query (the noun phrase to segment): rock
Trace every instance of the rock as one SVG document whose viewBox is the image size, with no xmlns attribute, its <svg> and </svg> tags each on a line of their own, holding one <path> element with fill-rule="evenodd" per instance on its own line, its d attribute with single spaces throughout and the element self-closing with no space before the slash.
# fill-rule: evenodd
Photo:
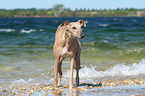
<svg viewBox="0 0 145 96">
<path fill-rule="evenodd" d="M 7 92 L 7 90 L 2 90 L 3 93 Z"/>
<path fill-rule="evenodd" d="M 54 91 L 53 93 L 52 91 L 52 94 L 56 94 L 58 93 Z"/>
</svg>

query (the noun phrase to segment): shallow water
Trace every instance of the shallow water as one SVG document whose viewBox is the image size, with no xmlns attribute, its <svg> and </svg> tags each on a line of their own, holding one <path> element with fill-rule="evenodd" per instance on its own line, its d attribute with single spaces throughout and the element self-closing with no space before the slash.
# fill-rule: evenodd
<svg viewBox="0 0 145 96">
<path fill-rule="evenodd" d="M 72 21 L 76 21 L 80 19 L 84 19 L 87 25 L 87 27 L 83 29 L 86 35 L 84 39 L 80 40 L 82 45 L 81 62 L 82 69 L 80 71 L 80 82 L 92 82 L 97 80 L 118 79 L 131 77 L 134 78 L 145 78 L 145 33 L 145 17 L 88 17 L 80 18 L 64 17 L 62 18 L 0 18 L 0 88 L 10 88 L 15 87 L 36 85 L 45 84 L 50 84 L 53 82 L 53 78 L 54 72 L 53 73 L 54 64 L 53 47 L 55 32 L 59 24 L 66 20 Z M 69 72 L 69 59 L 65 59 L 62 66 L 63 70 L 63 75 L 62 84 L 68 84 Z"/>
</svg>

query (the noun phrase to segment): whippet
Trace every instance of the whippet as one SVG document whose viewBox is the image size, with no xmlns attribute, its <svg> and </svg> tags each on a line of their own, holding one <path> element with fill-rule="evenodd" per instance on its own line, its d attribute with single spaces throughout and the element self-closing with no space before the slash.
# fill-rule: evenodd
<svg viewBox="0 0 145 96">
<path fill-rule="evenodd" d="M 69 85 L 69 89 L 72 89 L 73 87 L 73 76 L 74 64 L 75 62 L 76 76 L 76 84 L 78 87 L 79 83 L 79 69 L 81 68 L 80 65 L 80 58 L 81 48 L 81 44 L 79 40 L 78 39 L 78 38 L 81 39 L 85 36 L 83 32 L 82 33 L 83 27 L 86 27 L 86 25 L 84 21 L 85 20 L 78 20 L 78 22 L 74 22 L 64 21 L 63 23 L 58 26 L 55 36 L 55 41 L 53 49 L 53 51 L 55 58 L 55 64 L 54 73 L 55 71 L 54 78 L 54 88 L 57 88 L 55 87 L 60 86 L 60 84 L 62 76 L 62 71 L 61 67 L 62 63 L 62 60 L 67 57 L 70 57 L 71 60 L 70 65 L 70 72 Z M 58 81 L 57 79 L 58 76 Z M 58 86 L 57 84 L 58 82 Z"/>
</svg>

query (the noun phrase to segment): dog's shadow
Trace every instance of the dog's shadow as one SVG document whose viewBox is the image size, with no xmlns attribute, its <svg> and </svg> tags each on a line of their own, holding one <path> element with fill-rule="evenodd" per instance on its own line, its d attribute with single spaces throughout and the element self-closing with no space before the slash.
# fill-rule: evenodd
<svg viewBox="0 0 145 96">
<path fill-rule="evenodd" d="M 85 85 L 86 89 L 88 89 L 97 87 L 101 87 L 102 85 L 101 81 L 100 83 L 96 84 L 86 83 L 79 84 L 79 86 L 76 86 L 76 84 L 73 84 L 74 88 L 80 87 L 84 87 Z M 74 91 L 69 91 L 69 96 L 73 96 L 73 94 L 77 94 L 75 95 L 78 96 L 80 95 L 82 90 L 76 89 L 76 91 L 72 92 Z M 62 96 L 63 94 L 63 92 L 61 91 L 56 90 L 56 92 L 57 94 L 53 96 Z M 69 86 L 65 86 L 65 87 L 61 85 L 59 87 L 69 88 Z"/>
<path fill-rule="evenodd" d="M 81 83 L 83 84 L 79 84 L 79 86 L 75 86 L 77 85 L 75 83 L 74 86 L 79 87 L 87 86 L 92 87 L 101 87 L 102 85 L 102 83 L 95 84 L 87 83 Z"/>
</svg>

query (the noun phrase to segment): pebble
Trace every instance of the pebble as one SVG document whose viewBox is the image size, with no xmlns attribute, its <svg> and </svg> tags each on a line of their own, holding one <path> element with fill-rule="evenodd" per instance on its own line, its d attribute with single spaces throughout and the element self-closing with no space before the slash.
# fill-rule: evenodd
<svg viewBox="0 0 145 96">
<path fill-rule="evenodd" d="M 20 92 L 23 88 L 19 88 Z"/>
<path fill-rule="evenodd" d="M 86 89 L 90 89 L 91 88 L 87 85 L 86 84 Z"/>
<path fill-rule="evenodd" d="M 7 92 L 7 90 L 2 90 L 3 93 Z"/>
<path fill-rule="evenodd" d="M 52 94 L 56 94 L 58 93 L 54 91 L 53 93 L 52 91 Z"/>
<path fill-rule="evenodd" d="M 66 91 L 61 89 L 61 90 L 59 91 L 64 92 Z"/>
<path fill-rule="evenodd" d="M 45 93 L 42 95 L 46 96 L 49 94 Z"/>
<path fill-rule="evenodd" d="M 121 91 L 119 88 L 117 91 Z"/>
</svg>

